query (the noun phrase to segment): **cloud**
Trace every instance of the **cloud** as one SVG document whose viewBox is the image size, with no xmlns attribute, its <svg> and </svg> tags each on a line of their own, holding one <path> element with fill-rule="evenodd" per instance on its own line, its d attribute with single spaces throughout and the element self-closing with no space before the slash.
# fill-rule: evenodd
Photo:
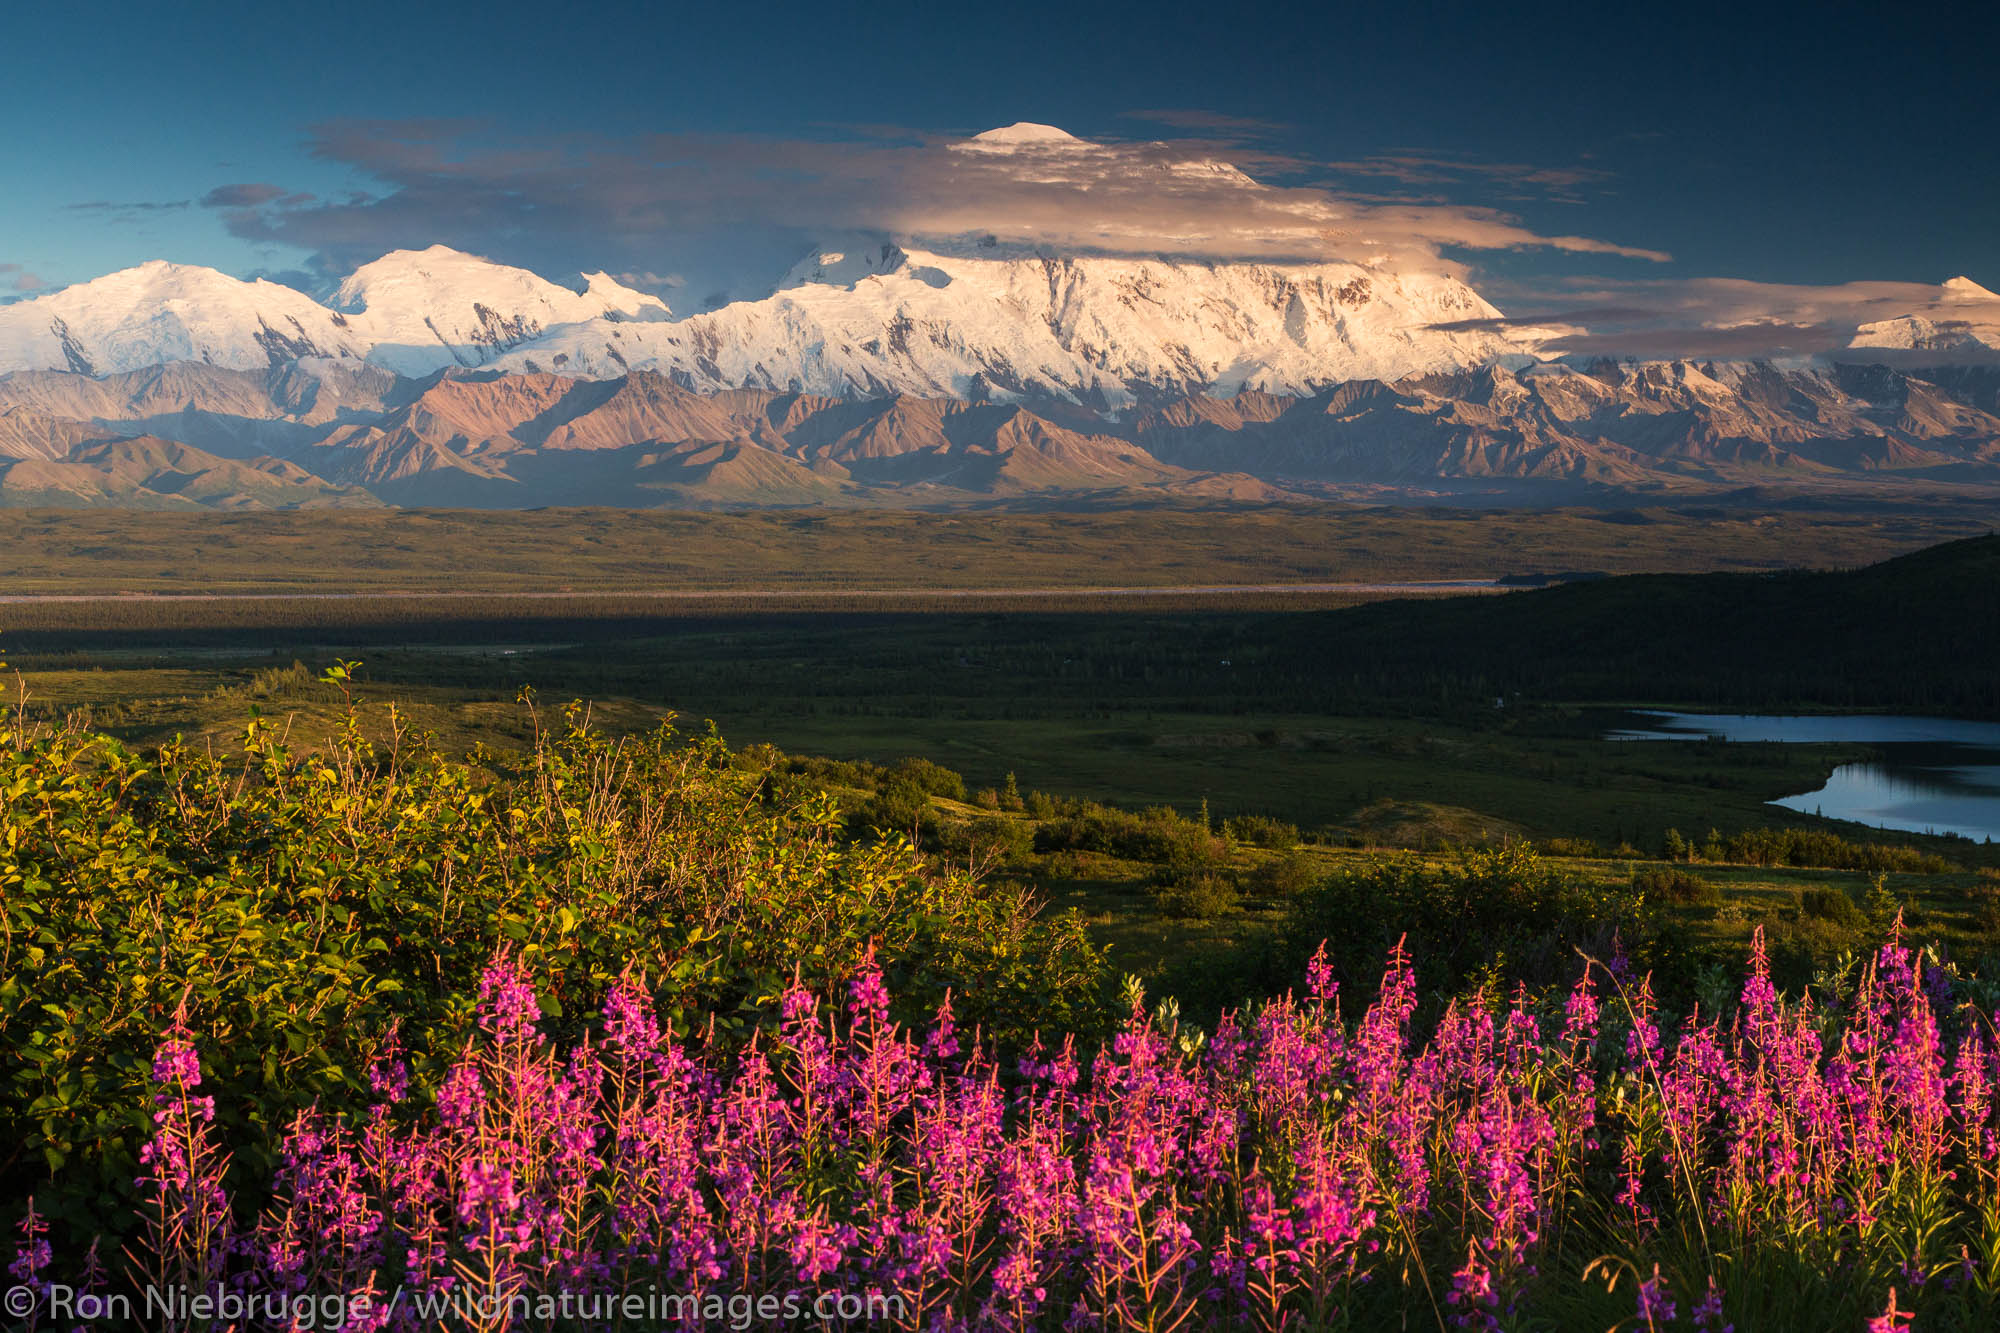
<svg viewBox="0 0 2000 1333">
<path fill-rule="evenodd" d="M 75 203 L 66 206 L 68 210 L 99 215 L 114 223 L 135 223 L 158 214 L 185 210 L 192 206 L 192 200 L 170 201 L 119 201 L 97 200 Z"/>
<path fill-rule="evenodd" d="M 49 285 L 47 280 L 16 263 L 0 263 L 0 283 L 15 293 L 25 294 L 41 290 Z"/>
<path fill-rule="evenodd" d="M 312 194 L 290 192 L 283 187 L 268 183 L 236 183 L 216 187 L 203 196 L 199 202 L 202 207 L 216 209 L 245 209 L 275 203 L 297 206 L 316 202 Z"/>
<path fill-rule="evenodd" d="M 646 270 L 622 272 L 612 275 L 621 285 L 651 292 L 676 291 L 687 287 L 686 277 L 676 273 L 663 274 Z"/>
<path fill-rule="evenodd" d="M 1535 337 L 1543 354 L 1651 358 L 1783 359 L 1825 356 L 1856 360 L 1925 362 L 1994 359 L 1992 347 L 2000 344 L 2000 297 L 1962 280 L 1944 285 L 1875 281 L 1819 286 L 1764 283 L 1733 279 L 1699 278 L 1663 281 L 1576 281 L 1538 312 L 1533 304 L 1515 305 L 1516 315 L 1502 319 L 1458 322 L 1441 328 L 1484 328 Z"/>
<path fill-rule="evenodd" d="M 1445 252 L 1540 249 L 1663 261 L 1661 252 L 1578 235 L 1542 235 L 1499 209 L 1347 195 L 1333 189 L 1265 183 L 1316 165 L 1264 151 L 1232 146 L 1226 163 L 1213 140 L 1092 142 L 1061 136 L 966 140 L 904 132 L 825 139 L 685 134 L 500 137 L 472 121 L 347 121 L 325 123 L 311 130 L 310 152 L 380 182 L 380 189 L 361 198 L 294 202 L 266 187 L 233 187 L 224 223 L 243 239 L 306 249 L 322 271 L 340 272 L 392 248 L 444 243 L 554 272 L 603 267 L 684 274 L 695 290 L 708 290 L 720 252 L 775 245 L 790 257 L 767 270 L 766 282 L 814 238 L 854 231 L 886 232 L 922 246 L 993 242 L 1080 252 L 1282 261 L 1342 259 L 1363 263 L 1414 257 L 1449 267 Z M 1211 113 L 1172 112 L 1184 122 L 1218 130 L 1252 129 Z"/>
<path fill-rule="evenodd" d="M 1566 167 L 1515 163 L 1487 162 L 1439 154 L 1399 153 L 1328 163 L 1326 168 L 1341 177 L 1389 179 L 1408 185 L 1452 185 L 1473 181 L 1513 199 L 1549 198 L 1560 202 L 1584 203 L 1589 187 L 1601 187 L 1613 179 L 1613 174 L 1603 169 L 1578 165 Z"/>
<path fill-rule="evenodd" d="M 1122 118 L 1206 134 L 1258 136 L 1282 133 L 1291 129 L 1290 125 L 1282 122 L 1230 115 L 1201 109 L 1151 109 L 1120 112 Z"/>
</svg>

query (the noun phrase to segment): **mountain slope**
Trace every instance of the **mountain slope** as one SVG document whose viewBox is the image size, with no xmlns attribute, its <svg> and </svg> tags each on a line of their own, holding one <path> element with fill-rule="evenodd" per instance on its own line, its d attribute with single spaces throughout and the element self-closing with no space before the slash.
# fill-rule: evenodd
<svg viewBox="0 0 2000 1333">
<path fill-rule="evenodd" d="M 1961 716 L 2000 717 L 2000 536 L 1955 541 L 1863 568 L 1848 571 L 1627 576 L 1579 582 L 1502 597 L 1390 602 L 1314 616 L 1265 668 L 1307 680 L 1341 680 L 1362 694 L 1545 700 L 1622 702 L 1639 699 L 1744 709 L 1767 704 L 1793 710 L 1806 700 L 1834 708 L 1883 708 Z"/>
<path fill-rule="evenodd" d="M 989 498 L 1019 502 L 1084 496 L 1213 497 L 1252 501 L 1392 491 L 1510 493 L 1531 501 L 1594 491 L 1695 494 L 1764 486 L 2000 485 L 2000 369 L 1956 365 L 1922 373 L 1862 365 L 1785 368 L 1753 363 L 1554 363 L 1349 381 L 1298 398 L 1255 391 L 1170 398 L 1113 416 L 1061 405 L 896 395 L 860 398 L 742 389 L 702 395 L 653 370 L 597 382 L 543 373 L 451 370 L 413 381 L 352 361 L 310 360 L 257 373 L 187 363 L 98 378 L 44 371 L 0 378 L 0 456 L 56 463 L 91 441 L 148 434 L 242 461 L 278 454 L 337 488 L 362 488 L 388 503 L 489 506 L 557 504 L 949 504 Z"/>
<path fill-rule="evenodd" d="M 25 406 L 7 405 L 0 408 L 0 459 L 58 461 L 82 445 L 105 438 L 108 432 L 93 423 L 51 417 Z"/>
<path fill-rule="evenodd" d="M 55 458 L 33 458 L 10 463 L 0 458 L 0 505 L 56 507 L 111 505 L 129 508 L 259 509 L 370 505 L 380 503 L 363 490 L 331 484 L 294 465 L 268 458 L 245 461 L 225 459 L 174 441 L 144 436 L 83 442 Z"/>
<path fill-rule="evenodd" d="M 1637 488 L 1702 481 L 1736 484 L 1781 476 L 1808 482 L 1839 473 L 1986 471 L 2000 458 L 2000 417 L 1976 404 L 2000 379 L 2000 371 L 1958 373 L 1941 382 L 1886 368 L 1853 366 L 1783 369 L 1758 363 L 1600 362 L 1579 366 L 1558 363 L 1344 384 L 1296 401 L 1244 395 L 1234 400 L 1193 399 L 1134 414 L 1129 434 L 1160 459 L 1191 468 L 1235 468 L 1272 481 L 1361 482 L 1394 486 L 1483 477 L 1582 482 Z"/>
</svg>

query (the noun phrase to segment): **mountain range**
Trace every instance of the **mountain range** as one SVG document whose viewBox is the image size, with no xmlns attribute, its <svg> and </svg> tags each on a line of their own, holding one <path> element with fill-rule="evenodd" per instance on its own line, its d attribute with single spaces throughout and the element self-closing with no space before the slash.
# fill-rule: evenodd
<svg viewBox="0 0 2000 1333">
<path fill-rule="evenodd" d="M 413 379 L 365 362 L 313 358 L 251 371 L 183 361 L 96 377 L 65 371 L 24 371 L 0 378 L 0 504 L 247 507 L 374 504 L 509 507 L 573 504 L 720 506 L 1161 500 L 1180 497 L 1252 502 L 1394 492 L 1572 498 L 1595 491 L 1681 496 L 1763 486 L 2000 485 L 2000 371 L 1967 365 L 1920 373 L 1873 364 L 1796 368 L 1730 363 L 1541 363 L 1342 382 L 1301 396 L 1254 391 L 1165 397 L 1114 416 L 1075 407 L 892 394 L 842 397 L 758 388 L 699 392 L 656 370 L 597 381 L 542 372 L 452 369 Z"/>
<path fill-rule="evenodd" d="M 764 297 L 681 318 L 661 299 L 597 272 L 571 286 L 442 247 L 384 255 L 322 295 L 159 261 L 0 308 L 0 505 L 784 505 L 1202 497 L 1252 502 L 1366 491 L 1574 496 L 1580 489 L 1682 494 L 1763 485 L 2000 484 L 2000 368 L 1965 353 L 2000 350 L 2000 324 L 1938 319 L 1936 309 L 1990 310 L 1998 298 L 1962 278 L 1946 284 L 1932 314 L 1862 325 L 1851 362 L 1585 361 L 1540 358 L 1537 341 L 1452 275 L 1335 263 L 1276 264 L 1031 253 L 980 238 L 924 249 L 871 237 L 811 252 Z"/>
</svg>

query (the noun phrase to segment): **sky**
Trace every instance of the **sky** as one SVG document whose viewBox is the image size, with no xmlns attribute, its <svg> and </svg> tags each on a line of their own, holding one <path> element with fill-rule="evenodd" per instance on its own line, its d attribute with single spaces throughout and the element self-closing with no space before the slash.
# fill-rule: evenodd
<svg viewBox="0 0 2000 1333">
<path fill-rule="evenodd" d="M 1958 274 L 2000 287 L 2000 95 L 1987 69 L 2000 21 L 1969 7 L 1685 5 L 1635 7 L 1136 4 L 760 6 L 445 4 L 83 3 L 14 8 L 0 22 L 0 297 L 19 298 L 157 257 L 320 286 L 389 249 L 443 243 L 563 278 L 600 268 L 662 295 L 680 312 L 760 293 L 811 244 L 859 230 L 937 241 L 978 234 L 1069 249 L 1273 259 L 1414 259 L 1458 271 L 1511 316 L 1568 318 L 1600 330 L 1766 323 L 1801 329 L 1830 310 L 1879 314 Z M 986 156 L 962 150 L 967 135 L 1021 121 L 1058 126 L 1094 146 Z"/>
</svg>

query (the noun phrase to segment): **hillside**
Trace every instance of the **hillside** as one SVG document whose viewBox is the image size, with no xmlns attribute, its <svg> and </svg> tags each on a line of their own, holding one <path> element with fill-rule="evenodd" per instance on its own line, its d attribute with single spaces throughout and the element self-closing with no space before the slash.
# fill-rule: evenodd
<svg viewBox="0 0 2000 1333">
<path fill-rule="evenodd" d="M 1542 700 L 1669 701 L 1751 710 L 1763 704 L 1932 711 L 1961 716 L 2000 717 L 2000 536 L 1990 535 L 1945 544 L 1852 571 L 1754 574 L 1638 575 L 1573 583 L 1499 598 L 1383 603 L 1316 617 L 1316 625 L 1282 644 L 1273 666 L 1318 678 L 1331 690 L 1370 695 Z"/>
</svg>

